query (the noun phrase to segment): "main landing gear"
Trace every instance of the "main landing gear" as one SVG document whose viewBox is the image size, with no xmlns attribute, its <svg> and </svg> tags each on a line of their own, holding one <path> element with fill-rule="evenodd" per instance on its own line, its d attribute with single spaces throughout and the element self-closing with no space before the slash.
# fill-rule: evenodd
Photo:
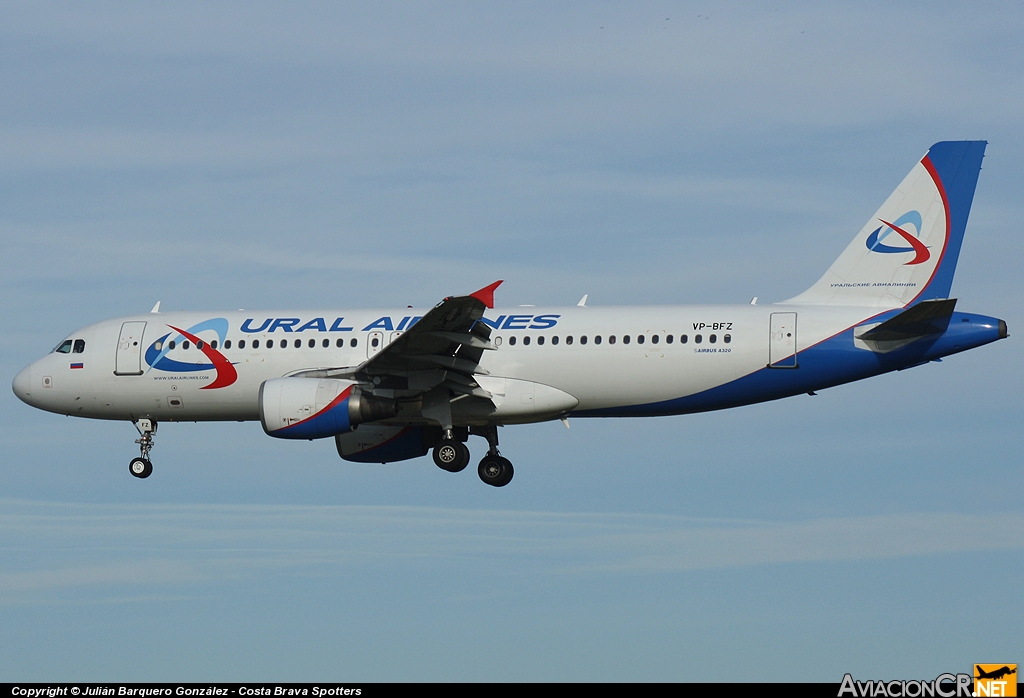
<svg viewBox="0 0 1024 698">
<path fill-rule="evenodd" d="M 438 467 L 449 472 L 459 472 L 465 469 L 470 461 L 471 455 L 467 446 L 454 438 L 451 430 L 447 430 L 444 436 L 433 449 L 433 460 Z"/>
<path fill-rule="evenodd" d="M 481 461 L 478 467 L 478 472 L 479 476 L 484 483 L 497 487 L 503 487 L 509 483 L 513 477 L 514 471 L 512 464 L 509 460 L 496 453 L 493 454 L 489 453 Z"/>
<path fill-rule="evenodd" d="M 154 439 L 153 435 L 157 430 L 157 424 L 155 420 L 143 418 L 133 422 L 141 437 L 134 442 L 140 445 L 141 456 L 131 460 L 129 466 L 129 472 L 134 476 L 141 479 L 149 477 L 153 471 L 153 467 L 149 459 L 149 454 L 154 445 Z"/>
<path fill-rule="evenodd" d="M 490 486 L 503 487 L 510 482 L 514 474 L 512 463 L 500 455 L 498 448 L 497 426 L 493 425 L 479 428 L 473 427 L 469 433 L 486 437 L 489 446 L 487 455 L 479 462 L 478 473 L 482 481 Z M 455 438 L 451 430 L 446 430 L 443 437 L 433 449 L 433 461 L 441 468 L 450 472 L 458 472 L 467 468 L 471 455 L 465 444 Z"/>
</svg>

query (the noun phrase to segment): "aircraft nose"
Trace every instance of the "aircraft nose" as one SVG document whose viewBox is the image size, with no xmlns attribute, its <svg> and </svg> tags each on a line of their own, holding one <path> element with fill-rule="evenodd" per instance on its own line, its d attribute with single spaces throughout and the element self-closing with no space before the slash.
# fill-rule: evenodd
<svg viewBox="0 0 1024 698">
<path fill-rule="evenodd" d="M 15 377 L 12 384 L 12 389 L 16 396 L 24 402 L 30 404 L 32 383 L 31 382 L 31 367 L 30 366 L 21 370 Z"/>
</svg>

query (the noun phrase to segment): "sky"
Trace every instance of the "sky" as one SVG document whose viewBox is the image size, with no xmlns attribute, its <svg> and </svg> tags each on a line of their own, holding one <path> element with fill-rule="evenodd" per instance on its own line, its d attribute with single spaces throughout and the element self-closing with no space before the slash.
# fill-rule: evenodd
<svg viewBox="0 0 1024 698">
<path fill-rule="evenodd" d="M 0 374 L 8 380 L 79 326 L 152 308 L 200 310 L 427 306 L 503 278 L 498 304 L 605 305 L 774 302 L 812 285 L 933 142 L 964 138 L 990 141 L 953 287 L 959 309 L 1006 319 L 1010 339 L 918 368 L 778 402 L 701 415 L 545 424 L 504 428 L 501 451 L 516 464 L 516 479 L 504 489 L 486 487 L 472 472 L 445 474 L 427 458 L 382 466 L 341 462 L 331 441 L 291 443 L 266 438 L 258 423 L 162 424 L 152 456 L 156 473 L 142 482 L 126 472 L 137 438 L 131 424 L 70 419 L 35 410 L 0 391 L 0 681 L 718 681 L 816 681 L 931 678 L 981 662 L 1022 662 L 1024 547 L 1021 309 L 1024 72 L 1024 3 L 885 3 L 22 3 L 0 2 Z"/>
</svg>

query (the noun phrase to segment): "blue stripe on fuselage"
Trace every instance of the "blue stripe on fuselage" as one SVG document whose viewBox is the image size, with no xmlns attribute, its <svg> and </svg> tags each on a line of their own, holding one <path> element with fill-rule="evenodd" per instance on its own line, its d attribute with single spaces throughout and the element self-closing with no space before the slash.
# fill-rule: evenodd
<svg viewBox="0 0 1024 698">
<path fill-rule="evenodd" d="M 897 350 L 884 354 L 858 348 L 854 344 L 854 328 L 850 328 L 816 345 L 798 352 L 799 368 L 764 368 L 720 386 L 687 396 L 661 402 L 621 407 L 573 412 L 572 417 L 632 417 L 673 415 L 718 410 L 777 399 L 822 389 L 913 366 L 989 343 L 1000 339 L 999 320 L 990 317 L 954 312 L 945 334 L 925 337 Z M 880 322 L 902 309 L 871 319 Z"/>
</svg>

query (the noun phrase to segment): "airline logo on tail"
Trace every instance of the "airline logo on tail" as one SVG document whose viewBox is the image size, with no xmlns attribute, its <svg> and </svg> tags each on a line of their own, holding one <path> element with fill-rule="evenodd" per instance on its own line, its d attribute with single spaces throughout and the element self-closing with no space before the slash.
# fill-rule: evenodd
<svg viewBox="0 0 1024 698">
<path fill-rule="evenodd" d="M 887 254 L 914 252 L 915 257 L 903 265 L 908 266 L 920 264 L 930 260 L 931 254 L 928 249 L 920 239 L 922 224 L 921 214 L 915 210 L 911 210 L 899 217 L 893 224 L 879 218 L 883 225 L 873 231 L 866 240 L 866 246 L 870 251 Z M 900 242 L 899 237 L 909 246 L 886 245 L 884 241 L 888 238 L 892 242 Z M 916 235 L 905 229 L 913 224 Z M 891 237 L 894 232 L 898 238 Z"/>
<path fill-rule="evenodd" d="M 215 389 L 229 386 L 237 381 L 237 370 L 224 355 L 196 335 L 201 332 L 209 330 L 216 332 L 222 346 L 228 330 L 228 321 L 224 318 L 215 318 L 197 324 L 186 330 L 168 325 L 168 327 L 178 333 L 173 342 L 184 340 L 191 341 L 211 363 L 193 363 L 177 361 L 166 356 L 171 349 L 172 342 L 167 341 L 172 333 L 165 334 L 147 348 L 145 356 L 146 363 L 153 369 L 168 372 L 185 372 L 204 371 L 215 369 L 217 373 L 215 380 L 201 389 Z"/>
</svg>

